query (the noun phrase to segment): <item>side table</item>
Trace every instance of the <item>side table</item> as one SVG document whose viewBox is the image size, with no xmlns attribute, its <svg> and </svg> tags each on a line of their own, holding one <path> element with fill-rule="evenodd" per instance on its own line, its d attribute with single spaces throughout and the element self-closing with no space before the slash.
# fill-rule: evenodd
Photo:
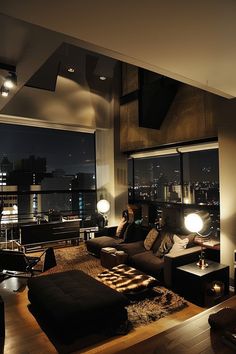
<svg viewBox="0 0 236 354">
<path fill-rule="evenodd" d="M 224 265 L 219 263 L 207 260 L 209 265 L 206 269 L 201 269 L 197 266 L 195 262 L 193 263 L 182 266 L 176 268 L 176 291 L 183 296 L 188 300 L 200 306 L 205 307 L 211 306 L 220 301 L 229 294 L 229 266 Z"/>
<path fill-rule="evenodd" d="M 125 264 L 127 260 L 128 256 L 125 252 L 121 251 L 117 251 L 115 248 L 113 249 L 109 247 L 105 247 L 101 249 L 101 254 L 100 252 L 101 258 L 101 264 L 104 268 L 108 268 L 109 269 L 114 267 L 120 264 Z"/>
</svg>

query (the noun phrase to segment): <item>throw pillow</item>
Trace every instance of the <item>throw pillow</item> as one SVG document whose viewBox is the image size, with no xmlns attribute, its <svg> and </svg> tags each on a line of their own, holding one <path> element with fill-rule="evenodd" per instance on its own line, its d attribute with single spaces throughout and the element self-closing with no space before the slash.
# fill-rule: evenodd
<svg viewBox="0 0 236 354">
<path fill-rule="evenodd" d="M 136 230 L 136 226 L 134 222 L 130 223 L 126 229 L 126 230 L 124 234 L 124 242 L 127 243 L 134 242 L 135 234 Z"/>
<path fill-rule="evenodd" d="M 169 232 L 165 231 L 166 232 L 163 232 L 161 245 L 160 246 L 158 250 L 155 255 L 160 258 L 162 258 L 165 254 L 169 252 L 173 245 L 173 234 Z"/>
<path fill-rule="evenodd" d="M 144 241 L 144 247 L 146 250 L 150 250 L 152 247 L 158 235 L 158 232 L 156 228 L 152 228 L 148 233 Z"/>
<path fill-rule="evenodd" d="M 124 234 L 124 242 L 126 243 L 130 243 L 142 240 L 145 238 L 144 231 L 141 225 L 136 225 L 135 222 L 131 222 L 126 229 L 125 233 Z"/>
<path fill-rule="evenodd" d="M 128 223 L 126 219 L 126 218 L 123 217 L 118 226 L 117 225 L 116 233 L 116 237 L 121 238 L 123 238 L 125 231 L 128 225 Z"/>
<path fill-rule="evenodd" d="M 187 237 L 183 239 L 182 239 L 176 235 L 174 235 L 173 238 L 174 243 L 169 253 L 170 254 L 178 253 L 179 252 L 187 248 L 187 243 L 188 245 L 189 239 Z"/>
<path fill-rule="evenodd" d="M 184 235 L 177 234 L 177 235 L 179 238 L 183 240 L 183 239 L 188 238 L 189 241 L 187 245 L 187 248 L 194 246 L 195 244 L 194 240 L 196 236 L 196 233 L 193 233 Z"/>
</svg>

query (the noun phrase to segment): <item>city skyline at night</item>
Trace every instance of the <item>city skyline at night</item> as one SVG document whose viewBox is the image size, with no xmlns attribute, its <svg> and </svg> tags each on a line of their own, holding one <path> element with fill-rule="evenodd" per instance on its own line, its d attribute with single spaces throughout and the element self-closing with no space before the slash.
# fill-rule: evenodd
<svg viewBox="0 0 236 354">
<path fill-rule="evenodd" d="M 95 148 L 94 143 L 95 139 L 93 134 L 43 128 L 14 125 L 0 124 L 0 145 L 1 153 L 0 160 L 2 161 L 3 157 L 7 157 L 13 164 L 13 169 L 17 161 L 33 155 L 42 158 L 46 158 L 47 162 L 47 172 L 51 172 L 55 170 L 61 169 L 65 170 L 66 174 L 75 174 L 80 172 L 95 173 Z"/>
<path fill-rule="evenodd" d="M 0 149 L 1 147 L 0 165 L 1 206 L 3 210 L 4 223 L 13 222 L 17 222 L 22 218 L 34 219 L 43 214 L 47 215 L 50 209 L 59 212 L 74 213 L 81 218 L 85 218 L 89 215 L 94 214 L 96 203 L 95 146 L 95 138 L 94 134 L 74 132 L 69 131 L 1 124 L 0 127 Z M 64 193 L 58 193 L 59 190 Z"/>
<path fill-rule="evenodd" d="M 172 155 L 161 157 L 146 158 L 134 159 L 134 171 L 130 166 L 129 169 L 129 197 L 135 200 L 156 201 L 192 204 L 206 204 L 219 205 L 219 179 L 218 156 L 218 149 L 208 150 L 194 152 L 182 153 L 183 163 L 181 167 L 181 160 L 179 155 Z M 181 168 L 183 171 L 183 185 L 181 185 Z"/>
</svg>

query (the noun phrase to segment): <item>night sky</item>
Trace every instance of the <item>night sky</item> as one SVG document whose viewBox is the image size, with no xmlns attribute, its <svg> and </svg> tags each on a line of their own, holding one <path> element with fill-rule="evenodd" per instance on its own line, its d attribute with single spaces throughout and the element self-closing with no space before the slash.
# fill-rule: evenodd
<svg viewBox="0 0 236 354">
<path fill-rule="evenodd" d="M 31 155 L 35 155 L 35 157 L 45 157 L 47 161 L 47 172 L 50 172 L 56 169 L 61 169 L 65 170 L 66 174 L 75 174 L 79 172 L 93 173 L 95 166 L 94 162 L 95 154 L 94 144 L 95 144 L 94 134 L 82 133 L 59 130 L 42 128 L 38 128 L 14 125 L 0 124 L 0 160 L 6 155 L 11 162 L 25 158 L 27 158 Z"/>
</svg>

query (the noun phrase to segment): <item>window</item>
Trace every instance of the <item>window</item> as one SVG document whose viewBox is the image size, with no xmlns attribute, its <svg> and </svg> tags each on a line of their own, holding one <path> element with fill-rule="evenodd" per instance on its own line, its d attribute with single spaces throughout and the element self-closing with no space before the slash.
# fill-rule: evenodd
<svg viewBox="0 0 236 354">
<path fill-rule="evenodd" d="M 172 202 L 177 203 L 181 201 L 180 169 L 180 163 L 178 155 L 169 156 L 149 158 L 134 159 L 134 191 L 134 200 L 150 201 L 167 202 Z"/>
<path fill-rule="evenodd" d="M 91 217 L 91 213 L 95 213 L 96 201 L 95 151 L 95 138 L 94 134 L 42 128 L 38 128 L 18 125 L 14 125 L 0 124 L 0 151 L 2 152 L 0 156 L 0 184 L 1 200 L 5 215 L 17 215 L 16 221 L 21 221 L 35 218 L 39 215 L 48 215 L 49 211 L 53 210 L 64 215 L 70 215 L 74 214 L 82 218 Z M 80 196 L 82 199 L 82 207 L 79 201 Z"/>
<path fill-rule="evenodd" d="M 183 172 L 184 194 L 184 201 L 186 204 L 209 205 L 219 205 L 219 179 L 218 156 L 218 149 L 213 149 L 211 150 L 207 150 L 184 153 L 183 156 Z"/>
<path fill-rule="evenodd" d="M 205 145 L 179 147 L 176 149 L 172 148 L 167 150 L 133 154 L 128 161 L 128 172 L 129 180 L 128 193 L 129 203 L 135 203 L 149 206 L 149 222 L 159 219 L 163 208 L 168 207 L 180 208 L 183 204 L 186 208 L 201 209 L 207 209 L 210 213 L 215 231 L 219 229 L 219 174 L 218 151 L 216 143 L 203 144 Z"/>
</svg>

